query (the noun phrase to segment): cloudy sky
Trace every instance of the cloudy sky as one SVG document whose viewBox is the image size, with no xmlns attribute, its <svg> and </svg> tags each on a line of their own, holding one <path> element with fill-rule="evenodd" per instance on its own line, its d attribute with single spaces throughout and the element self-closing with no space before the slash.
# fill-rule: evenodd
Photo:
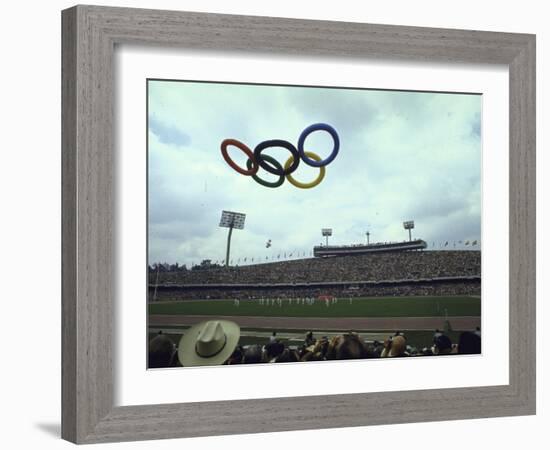
<svg viewBox="0 0 550 450">
<path fill-rule="evenodd" d="M 197 264 L 204 259 L 223 260 L 228 230 L 217 227 L 223 209 L 246 213 L 245 229 L 233 231 L 231 260 L 246 263 L 270 260 L 290 253 L 308 256 L 313 246 L 322 242 L 321 228 L 333 228 L 332 244 L 365 243 L 368 229 L 371 242 L 403 240 L 409 238 L 401 222 L 414 219 L 413 237 L 421 238 L 437 248 L 446 241 L 453 242 L 480 239 L 481 229 L 481 96 L 476 95 L 345 89 L 333 89 L 149 80 L 148 86 L 149 262 Z M 331 124 L 338 132 L 341 144 L 338 156 L 327 168 L 324 182 L 312 189 L 301 190 L 286 182 L 277 189 L 266 188 L 230 168 L 221 156 L 220 143 L 227 138 L 236 138 L 252 148 L 265 139 L 285 139 L 296 145 L 301 131 L 308 125 L 320 122 Z M 306 141 L 305 148 L 326 157 L 332 149 L 332 140 L 326 132 L 314 132 Z M 302 182 L 315 179 L 319 170 L 302 163 L 293 176 Z M 287 150 L 274 148 L 264 152 L 284 163 L 290 155 Z M 228 153 L 240 166 L 245 167 L 246 156 L 231 146 Z M 258 176 L 270 180 L 278 178 L 260 169 Z M 273 245 L 266 249 L 268 239 Z"/>
</svg>

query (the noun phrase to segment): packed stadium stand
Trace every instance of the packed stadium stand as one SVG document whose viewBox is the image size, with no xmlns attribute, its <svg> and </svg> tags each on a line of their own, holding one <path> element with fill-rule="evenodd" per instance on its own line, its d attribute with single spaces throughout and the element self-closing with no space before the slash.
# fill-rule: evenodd
<svg viewBox="0 0 550 450">
<path fill-rule="evenodd" d="M 374 253 L 326 258 L 313 258 L 242 266 L 203 268 L 196 270 L 183 270 L 168 272 L 149 271 L 149 300 L 171 298 L 189 299 L 204 298 L 252 298 L 265 295 L 272 295 L 284 297 L 330 295 L 343 296 L 426 295 L 479 295 L 481 288 L 481 252 L 471 251 L 409 251 Z"/>
</svg>

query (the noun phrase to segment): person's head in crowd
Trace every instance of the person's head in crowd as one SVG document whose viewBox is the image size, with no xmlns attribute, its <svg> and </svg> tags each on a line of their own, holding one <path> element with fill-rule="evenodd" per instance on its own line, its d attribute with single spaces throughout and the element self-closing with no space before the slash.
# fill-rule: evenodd
<svg viewBox="0 0 550 450">
<path fill-rule="evenodd" d="M 299 359 L 297 354 L 295 351 L 288 348 L 285 348 L 283 352 L 274 359 L 275 364 L 276 363 L 293 362 L 297 362 Z"/>
<path fill-rule="evenodd" d="M 400 334 L 396 334 L 391 336 L 384 340 L 383 347 L 381 352 L 380 357 L 397 357 L 406 356 L 406 340 L 404 336 Z"/>
<path fill-rule="evenodd" d="M 263 351 L 261 345 L 251 345 L 244 351 L 243 363 L 248 364 L 263 363 Z"/>
<path fill-rule="evenodd" d="M 467 331 L 460 334 L 457 352 L 460 354 L 481 354 L 481 338 L 478 333 Z"/>
<path fill-rule="evenodd" d="M 452 343 L 449 337 L 443 334 L 439 333 L 438 335 L 434 336 L 432 351 L 434 355 L 446 355 L 452 353 Z"/>
<path fill-rule="evenodd" d="M 333 337 L 330 342 L 326 354 L 326 358 L 332 360 L 356 359 L 365 358 L 367 354 L 365 345 L 360 336 L 353 332 L 349 332 L 344 334 Z"/>
<path fill-rule="evenodd" d="M 285 349 L 285 347 L 283 343 L 277 340 L 276 341 L 272 341 L 265 345 L 265 352 L 267 360 L 270 361 L 274 358 L 278 357 Z"/>
<path fill-rule="evenodd" d="M 337 360 L 358 359 L 365 358 L 367 355 L 366 347 L 360 336 L 355 333 L 348 333 L 343 335 L 335 350 L 335 357 Z"/>
<path fill-rule="evenodd" d="M 173 366 L 175 353 L 176 353 L 176 347 L 173 341 L 159 330 L 159 333 L 149 341 L 148 364 L 148 368 L 160 368 Z"/>
<path fill-rule="evenodd" d="M 336 358 L 336 349 L 342 339 L 343 339 L 342 335 L 334 335 L 328 342 L 328 343 L 325 354 L 326 359 L 331 360 L 337 359 Z"/>
<path fill-rule="evenodd" d="M 235 349 L 233 353 L 228 359 L 226 362 L 227 365 L 241 364 L 243 361 L 244 351 L 243 347 L 239 345 Z"/>
<path fill-rule="evenodd" d="M 319 352 L 307 351 L 301 356 L 300 361 L 306 362 L 309 361 L 324 361 L 325 359 L 323 355 Z"/>
<path fill-rule="evenodd" d="M 402 335 L 394 335 L 390 340 L 388 357 L 399 357 L 406 356 L 406 338 Z"/>
<path fill-rule="evenodd" d="M 371 347 L 373 357 L 380 357 L 381 354 L 383 349 L 384 349 L 384 344 L 378 340 L 374 340 Z"/>
<path fill-rule="evenodd" d="M 308 351 L 321 354 L 323 358 L 325 357 L 329 346 L 329 341 L 327 336 L 322 336 L 320 339 L 316 340 L 313 344 L 308 347 Z"/>
<path fill-rule="evenodd" d="M 209 320 L 197 324 L 188 329 L 182 337 L 178 347 L 178 357 L 182 366 L 196 366 L 221 365 L 232 356 L 238 344 L 240 337 L 240 327 L 234 322 L 223 320 Z"/>
</svg>

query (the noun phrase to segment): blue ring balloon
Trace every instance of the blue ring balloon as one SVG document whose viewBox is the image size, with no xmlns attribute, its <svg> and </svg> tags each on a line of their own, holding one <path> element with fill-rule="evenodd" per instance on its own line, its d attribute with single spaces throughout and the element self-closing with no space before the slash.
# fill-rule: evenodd
<svg viewBox="0 0 550 450">
<path fill-rule="evenodd" d="M 330 125 L 322 123 L 316 123 L 318 124 L 313 124 L 304 129 L 299 138 L 297 147 L 301 159 L 310 166 L 315 167 L 322 167 L 327 165 L 334 160 L 338 153 L 340 144 L 339 137 L 335 129 Z M 325 159 L 320 161 L 316 161 L 306 156 L 304 146 L 306 138 L 314 131 L 325 131 L 329 133 L 333 139 L 334 143 L 333 149 L 330 155 Z"/>
</svg>

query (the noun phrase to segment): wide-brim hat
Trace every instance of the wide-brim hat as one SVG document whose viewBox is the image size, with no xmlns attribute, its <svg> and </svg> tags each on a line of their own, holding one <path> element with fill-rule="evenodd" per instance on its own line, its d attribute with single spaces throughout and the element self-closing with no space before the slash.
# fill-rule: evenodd
<svg viewBox="0 0 550 450">
<path fill-rule="evenodd" d="M 178 357 L 182 366 L 196 366 L 219 365 L 224 363 L 231 355 L 234 351 L 239 341 L 240 335 L 240 327 L 234 322 L 223 320 L 210 320 L 196 324 L 187 330 L 180 340 L 178 348 Z"/>
</svg>

